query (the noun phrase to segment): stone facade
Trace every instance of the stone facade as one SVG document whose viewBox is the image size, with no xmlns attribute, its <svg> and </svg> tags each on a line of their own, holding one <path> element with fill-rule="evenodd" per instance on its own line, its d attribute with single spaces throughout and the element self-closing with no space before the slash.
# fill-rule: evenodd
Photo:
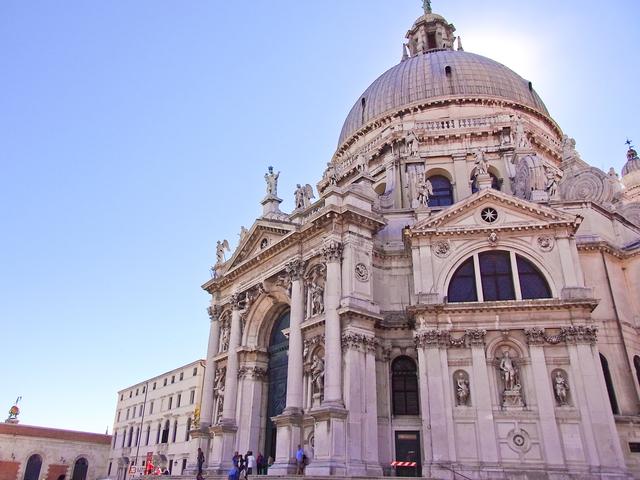
<svg viewBox="0 0 640 480">
<path fill-rule="evenodd" d="M 148 453 L 155 468 L 167 469 L 174 475 L 182 474 L 190 461 L 195 460 L 197 448 L 191 438 L 191 431 L 198 422 L 199 409 L 201 402 L 203 381 L 205 377 L 205 360 L 198 360 L 119 391 L 113 428 L 113 436 L 106 473 L 109 478 L 124 480 L 130 476 L 130 467 L 134 466 L 140 473 L 145 471 Z"/>
<path fill-rule="evenodd" d="M 10 423 L 0 423 L 0 480 L 93 480 L 104 478 L 111 441 L 111 435 L 65 430 Z"/>
<path fill-rule="evenodd" d="M 344 124 L 337 149 L 317 187 L 318 199 L 312 203 L 309 188 L 297 187 L 296 208 L 290 215 L 279 210 L 277 175 L 269 168 L 262 216 L 241 233 L 241 242 L 227 261 L 220 249 L 213 278 L 202 286 L 211 295 L 209 348 L 197 445 L 205 450 L 207 474 L 227 472 L 234 450 L 260 452 L 275 459 L 269 474 L 294 473 L 296 447 L 301 444 L 310 460 L 305 475 L 375 476 L 392 474 L 392 461 L 415 462 L 417 466 L 395 472 L 453 479 L 456 471 L 470 478 L 623 478 L 640 474 L 640 336 L 640 305 L 636 293 L 640 285 L 640 204 L 634 190 L 636 165 L 631 153 L 623 185 L 614 172 L 605 173 L 581 160 L 573 142 L 556 124 L 529 82 L 492 60 L 454 48 L 454 27 L 425 6 L 425 12 L 408 32 L 402 62 L 375 81 L 357 101 Z"/>
</svg>

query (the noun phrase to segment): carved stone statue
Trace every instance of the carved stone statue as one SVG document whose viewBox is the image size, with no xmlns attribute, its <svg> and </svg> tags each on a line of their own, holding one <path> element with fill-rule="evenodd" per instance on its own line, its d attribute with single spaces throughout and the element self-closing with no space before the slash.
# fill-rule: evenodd
<svg viewBox="0 0 640 480">
<path fill-rule="evenodd" d="M 215 419 L 214 424 L 219 423 L 222 417 L 222 415 L 224 400 L 225 384 L 224 386 L 226 372 L 224 368 L 217 370 L 215 375 L 214 382 L 215 408 Z"/>
<path fill-rule="evenodd" d="M 560 371 L 557 371 L 553 380 L 554 388 L 554 392 L 556 400 L 559 406 L 563 406 L 568 404 L 568 394 L 569 388 L 567 380 Z"/>
<path fill-rule="evenodd" d="M 433 194 L 433 187 L 429 179 L 424 179 L 424 174 L 420 174 L 416 183 L 416 199 L 419 206 L 428 206 L 429 199 Z"/>
<path fill-rule="evenodd" d="M 295 203 L 295 208 L 298 209 L 309 207 L 311 199 L 315 197 L 312 186 L 309 183 L 304 186 L 297 184 L 297 187 L 294 193 Z"/>
<path fill-rule="evenodd" d="M 567 162 L 573 160 L 581 160 L 580 154 L 576 151 L 576 141 L 572 138 L 567 135 L 563 135 L 562 144 L 562 161 Z"/>
<path fill-rule="evenodd" d="M 277 185 L 278 179 L 280 172 L 273 174 L 273 167 L 269 165 L 268 172 L 264 176 L 267 186 L 267 195 L 277 196 Z"/>
<path fill-rule="evenodd" d="M 322 314 L 324 311 L 324 290 L 318 280 L 313 280 L 309 287 L 311 295 L 311 316 Z"/>
<path fill-rule="evenodd" d="M 498 360 L 500 361 L 498 368 L 501 374 L 504 389 L 502 393 L 502 407 L 520 407 L 524 406 L 522 395 L 522 387 L 519 381 L 519 376 L 516 364 L 511 358 L 508 350 L 505 350 L 502 357 Z"/>
<path fill-rule="evenodd" d="M 313 386 L 313 392 L 321 394 L 321 396 L 324 391 L 324 374 L 325 366 L 324 361 L 319 355 L 314 355 L 313 360 L 311 367 L 311 378 Z"/>
<path fill-rule="evenodd" d="M 503 383 L 505 390 L 513 390 L 517 383 L 515 366 L 510 356 L 509 352 L 505 350 L 501 359 L 499 368 L 502 374 Z"/>
<path fill-rule="evenodd" d="M 405 151 L 408 157 L 418 157 L 419 143 L 417 137 L 413 131 L 409 131 L 405 138 Z"/>
<path fill-rule="evenodd" d="M 239 235 L 240 239 L 240 243 L 241 242 L 245 239 L 249 232 L 247 228 L 243 226 L 241 226 L 241 229 Z"/>
<path fill-rule="evenodd" d="M 488 163 L 485 157 L 484 151 L 480 149 L 475 149 L 475 155 L 476 175 L 488 175 Z"/>
<path fill-rule="evenodd" d="M 217 241 L 216 252 L 216 260 L 217 264 L 223 263 L 225 260 L 224 256 L 225 254 L 225 250 L 230 252 L 230 249 L 228 241 L 226 239 L 222 241 Z"/>
<path fill-rule="evenodd" d="M 468 405 L 470 393 L 469 384 L 468 380 L 463 372 L 459 372 L 456 379 L 456 397 L 457 405 L 462 406 Z"/>
<path fill-rule="evenodd" d="M 545 188 L 550 198 L 556 196 L 557 192 L 558 184 L 558 180 L 556 174 L 552 169 L 547 167 L 545 170 L 546 181 Z"/>
<path fill-rule="evenodd" d="M 522 118 L 518 115 L 515 119 L 514 136 L 514 143 L 516 148 L 528 148 L 531 146 L 525 132 L 524 125 Z"/>
<path fill-rule="evenodd" d="M 219 349 L 219 353 L 224 352 L 228 350 L 230 335 L 230 328 L 226 321 L 221 327 L 220 345 Z"/>
</svg>

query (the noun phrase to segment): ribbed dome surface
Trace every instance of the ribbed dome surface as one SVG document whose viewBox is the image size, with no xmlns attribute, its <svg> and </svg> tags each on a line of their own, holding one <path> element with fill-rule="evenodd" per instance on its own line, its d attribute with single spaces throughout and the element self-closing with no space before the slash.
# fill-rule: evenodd
<svg viewBox="0 0 640 480">
<path fill-rule="evenodd" d="M 338 143 L 339 147 L 349 137 L 363 126 L 382 114 L 391 113 L 416 102 L 431 101 L 441 98 L 470 97 L 491 97 L 513 101 L 532 108 L 549 117 L 545 105 L 535 91 L 529 87 L 529 83 L 510 69 L 495 61 L 479 55 L 462 51 L 442 50 L 411 57 L 390 69 L 373 82 L 361 96 L 348 114 L 343 126 Z M 450 76 L 444 71 L 448 65 L 451 69 Z"/>
</svg>

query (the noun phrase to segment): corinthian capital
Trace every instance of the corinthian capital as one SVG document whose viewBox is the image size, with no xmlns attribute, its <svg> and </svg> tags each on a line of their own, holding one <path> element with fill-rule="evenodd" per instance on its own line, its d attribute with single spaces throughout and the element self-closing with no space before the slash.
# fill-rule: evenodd
<svg viewBox="0 0 640 480">
<path fill-rule="evenodd" d="M 577 326 L 561 327 L 561 335 L 563 335 L 567 343 L 582 343 L 595 344 L 597 341 L 597 326 L 579 325 Z"/>
<path fill-rule="evenodd" d="M 336 240 L 330 239 L 323 247 L 322 252 L 325 258 L 325 261 L 329 263 L 332 262 L 340 262 L 342 255 L 343 247 L 342 243 Z"/>
<path fill-rule="evenodd" d="M 219 320 L 218 319 L 221 313 L 222 309 L 219 305 L 212 305 L 207 308 L 207 312 L 209 316 L 211 321 Z"/>
<path fill-rule="evenodd" d="M 241 309 L 241 305 L 242 297 L 239 293 L 235 293 L 231 295 L 230 300 L 229 302 L 232 308 L 232 310 L 239 310 Z"/>
<path fill-rule="evenodd" d="M 471 346 L 484 346 L 486 333 L 487 330 L 474 328 L 475 329 L 466 329 L 465 334 Z"/>
<path fill-rule="evenodd" d="M 294 281 L 300 280 L 304 272 L 305 263 L 301 259 L 297 258 L 289 262 L 285 266 L 285 272 L 293 282 Z"/>
</svg>

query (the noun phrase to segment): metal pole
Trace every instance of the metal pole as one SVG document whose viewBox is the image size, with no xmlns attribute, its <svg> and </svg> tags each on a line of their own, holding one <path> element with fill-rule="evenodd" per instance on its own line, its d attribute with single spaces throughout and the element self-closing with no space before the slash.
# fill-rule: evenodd
<svg viewBox="0 0 640 480">
<path fill-rule="evenodd" d="M 137 465 L 138 458 L 140 446 L 140 442 L 142 434 L 143 424 L 146 413 L 146 406 L 148 391 L 148 382 L 146 382 L 145 387 L 145 395 L 143 405 L 143 411 L 140 423 L 140 427 L 138 433 L 136 444 L 137 445 L 136 454 L 134 462 L 134 465 Z"/>
</svg>

